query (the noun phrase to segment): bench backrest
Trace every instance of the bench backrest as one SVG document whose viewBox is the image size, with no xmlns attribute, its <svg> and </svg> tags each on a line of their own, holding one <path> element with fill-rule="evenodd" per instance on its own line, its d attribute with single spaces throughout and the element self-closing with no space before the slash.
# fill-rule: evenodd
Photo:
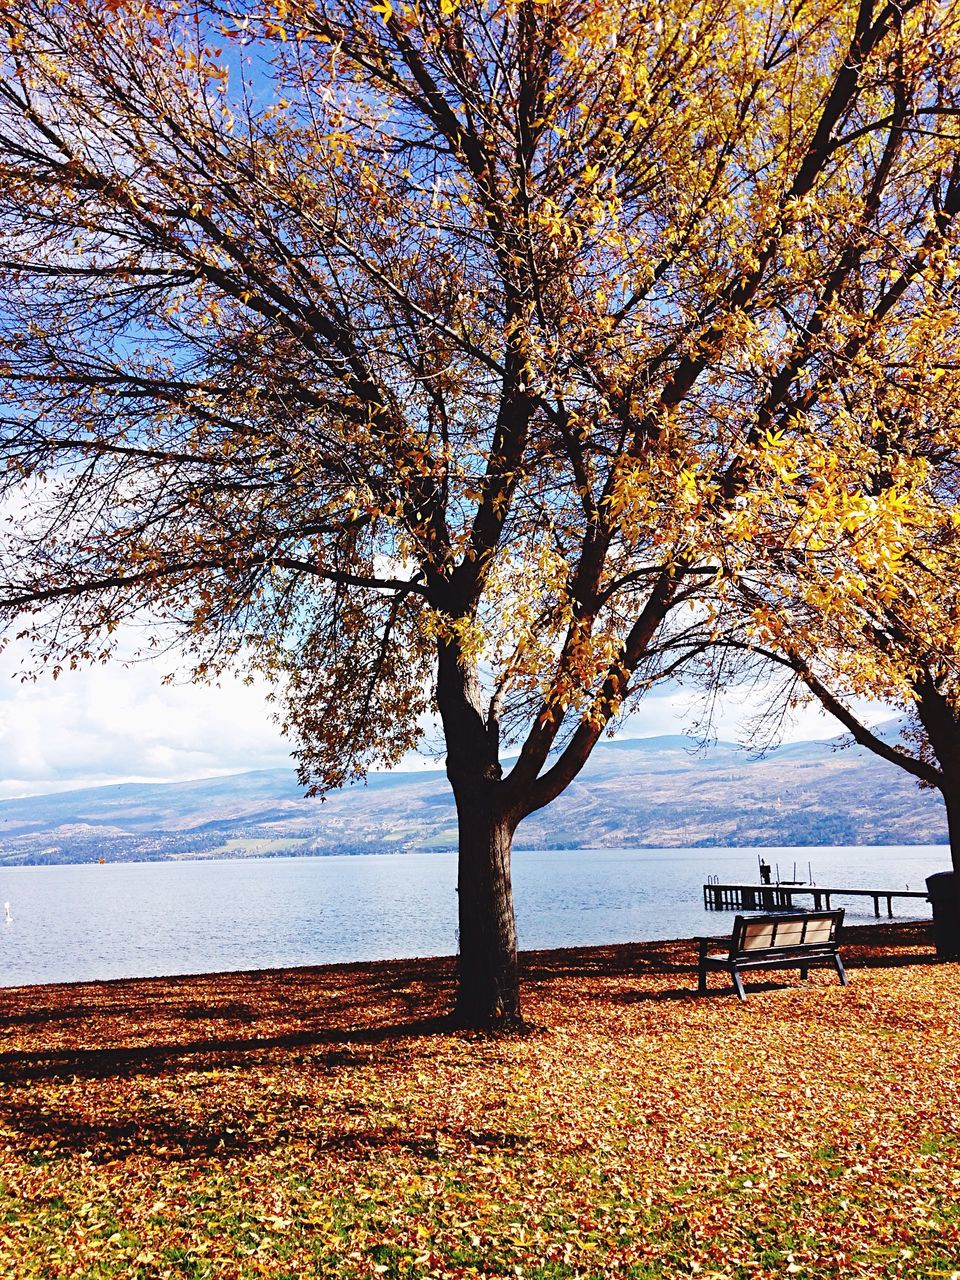
<svg viewBox="0 0 960 1280">
<path fill-rule="evenodd" d="M 763 952 L 791 948 L 835 947 L 845 911 L 840 910 L 767 915 L 737 916 L 734 923 L 730 952 L 731 956 L 746 952 Z"/>
</svg>

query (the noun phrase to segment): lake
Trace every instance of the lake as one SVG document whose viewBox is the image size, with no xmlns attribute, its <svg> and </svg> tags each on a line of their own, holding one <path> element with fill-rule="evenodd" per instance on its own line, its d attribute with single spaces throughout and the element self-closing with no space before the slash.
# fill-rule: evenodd
<svg viewBox="0 0 960 1280">
<path fill-rule="evenodd" d="M 0 905 L 0 985 L 181 974 L 449 954 L 456 951 L 456 870 L 453 853 L 0 868 L 0 903 L 9 902 L 12 920 L 4 924 Z M 606 849 L 514 853 L 514 885 L 521 948 L 536 949 L 679 937 L 726 931 L 733 913 L 704 912 L 701 887 L 710 874 L 725 882 L 759 882 L 757 856 L 762 853 L 784 879 L 807 878 L 808 861 L 819 884 L 889 889 L 923 889 L 926 876 L 951 865 L 946 846 L 776 849 Z M 851 923 L 874 919 L 870 900 L 840 899 Z M 895 902 L 896 918 L 929 918 L 925 901 Z"/>
</svg>

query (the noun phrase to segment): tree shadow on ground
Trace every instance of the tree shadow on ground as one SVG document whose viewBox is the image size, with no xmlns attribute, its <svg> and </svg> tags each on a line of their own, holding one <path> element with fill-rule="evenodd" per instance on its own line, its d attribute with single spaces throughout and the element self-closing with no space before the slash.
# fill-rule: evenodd
<svg viewBox="0 0 960 1280">
<path fill-rule="evenodd" d="M 344 1067 L 367 1064 L 374 1054 L 358 1055 L 334 1048 L 325 1053 L 311 1052 L 325 1045 L 376 1046 L 381 1058 L 384 1051 L 407 1052 L 409 1039 L 449 1034 L 448 1021 L 435 1017 L 360 1029 L 323 1027 L 269 1037 L 229 1037 L 148 1045 L 44 1052 L 15 1051 L 0 1055 L 0 1082 L 13 1085 L 53 1080 L 123 1078 L 134 1076 L 159 1076 L 180 1070 L 199 1071 L 220 1070 L 239 1065 L 247 1067 L 274 1062 L 289 1050 L 308 1050 L 312 1069 L 335 1071 Z"/>
<path fill-rule="evenodd" d="M 563 979 L 575 979 L 631 977 L 687 972 L 691 969 L 690 946 L 677 943 L 647 944 L 626 944 L 614 947 L 569 949 L 524 953 L 521 958 L 522 981 L 532 984 L 544 984 Z"/>
<path fill-rule="evenodd" d="M 428 960 L 377 964 L 58 985 L 0 990 L 0 1050 L 0 1081 L 14 1082 L 32 1073 L 54 1078 L 79 1073 L 91 1076 L 163 1071 L 167 1062 L 193 1056 L 220 1057 L 286 1051 L 351 1040 L 386 1040 L 438 1031 L 451 998 L 453 962 Z"/>
<path fill-rule="evenodd" d="M 317 1145 L 317 1150 L 352 1155 L 366 1159 L 380 1150 L 400 1146 L 420 1155 L 435 1159 L 441 1158 L 444 1141 L 465 1145 L 478 1150 L 514 1151 L 528 1146 L 532 1141 L 528 1135 L 496 1130 L 476 1130 L 440 1126 L 430 1132 L 423 1134 L 412 1134 L 396 1129 L 367 1129 L 334 1134 Z"/>
<path fill-rule="evenodd" d="M 688 987 L 663 989 L 654 991 L 642 991 L 617 993 L 609 998 L 619 1004 L 663 1003 L 711 1001 L 720 998 L 729 998 L 739 1001 L 733 984 L 722 985 L 717 974 L 717 984 L 709 986 L 706 992 L 701 993 L 696 988 L 695 983 Z M 744 977 L 744 986 L 748 997 L 765 993 L 794 990 L 799 992 L 815 989 L 825 984 L 809 984 L 801 980 L 791 982 L 787 980 L 775 981 L 749 981 Z"/>
<path fill-rule="evenodd" d="M 355 1129 L 351 1108 L 344 1109 L 345 1120 L 331 1133 L 329 1114 L 321 1118 L 307 1101 L 287 1097 L 273 1110 L 235 1112 L 217 1108 L 215 1102 L 207 1102 L 201 1115 L 184 1108 L 181 1096 L 171 1092 L 169 1103 L 146 1112 L 141 1108 L 135 1118 L 118 1117 L 113 1111 L 99 1116 L 93 1107 L 52 1109 L 42 1098 L 23 1091 L 0 1107 L 0 1122 L 18 1134 L 18 1144 L 40 1158 L 81 1153 L 96 1164 L 146 1156 L 166 1164 L 203 1159 L 221 1160 L 263 1154 L 290 1144 L 364 1163 L 382 1151 L 402 1149 L 424 1159 L 441 1160 L 451 1145 L 464 1149 L 511 1152 L 524 1148 L 532 1141 L 527 1135 L 510 1131 L 447 1125 L 432 1126 L 421 1131 L 392 1124 L 374 1129 L 362 1108 L 356 1108 L 367 1123 Z"/>
<path fill-rule="evenodd" d="M 870 969 L 894 968 L 908 966 L 934 966 L 944 963 L 934 954 L 909 954 L 891 955 L 893 954 L 855 956 L 848 958 L 844 952 L 844 964 L 849 969 L 855 969 L 859 968 Z"/>
<path fill-rule="evenodd" d="M 270 1150 L 290 1136 L 289 1129 L 242 1128 L 207 1116 L 198 1124 L 170 1109 L 149 1116 L 139 1113 L 135 1120 L 115 1120 L 38 1106 L 29 1096 L 17 1096 L 14 1107 L 2 1106 L 0 1113 L 6 1127 L 19 1133 L 19 1146 L 29 1148 L 40 1155 L 82 1153 L 94 1162 L 109 1162 L 147 1154 L 165 1164 L 211 1156 L 223 1158 Z"/>
</svg>

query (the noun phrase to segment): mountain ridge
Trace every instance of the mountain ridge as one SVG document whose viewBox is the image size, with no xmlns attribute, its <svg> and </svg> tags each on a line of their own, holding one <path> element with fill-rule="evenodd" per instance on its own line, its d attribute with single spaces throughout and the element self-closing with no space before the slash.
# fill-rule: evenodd
<svg viewBox="0 0 960 1280">
<path fill-rule="evenodd" d="M 605 742 L 597 747 L 584 770 L 559 799 L 521 824 L 514 843 L 521 848 L 768 846 L 777 847 L 835 844 L 924 844 L 946 842 L 945 814 L 938 793 L 919 790 L 905 772 L 841 738 L 786 744 L 756 756 L 729 742 L 703 743 L 675 734 Z M 267 769 L 173 783 L 120 783 L 0 801 L 0 865 L 97 861 L 431 851 L 456 847 L 456 812 L 443 769 L 372 774 L 367 782 L 320 799 L 303 797 L 292 769 Z"/>
</svg>

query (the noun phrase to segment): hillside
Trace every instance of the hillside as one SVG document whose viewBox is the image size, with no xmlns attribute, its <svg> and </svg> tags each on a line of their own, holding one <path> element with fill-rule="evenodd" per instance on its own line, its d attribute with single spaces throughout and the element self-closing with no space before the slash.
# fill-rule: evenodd
<svg viewBox="0 0 960 1280">
<path fill-rule="evenodd" d="M 699 753 L 690 739 L 672 736 L 608 743 L 598 747 L 583 774 L 554 805 L 527 820 L 518 831 L 518 846 L 540 848 L 942 843 L 947 838 L 942 803 L 937 793 L 920 791 L 907 775 L 859 748 L 839 749 L 839 740 L 785 745 L 757 760 L 729 743 L 717 743 Z M 322 801 L 302 797 L 291 770 L 269 770 L 176 784 L 126 784 L 0 802 L 0 861 L 8 864 L 205 857 L 384 852 L 449 849 L 456 843 L 455 811 L 445 776 L 440 770 L 373 775 L 367 785 L 339 792 Z"/>
</svg>

